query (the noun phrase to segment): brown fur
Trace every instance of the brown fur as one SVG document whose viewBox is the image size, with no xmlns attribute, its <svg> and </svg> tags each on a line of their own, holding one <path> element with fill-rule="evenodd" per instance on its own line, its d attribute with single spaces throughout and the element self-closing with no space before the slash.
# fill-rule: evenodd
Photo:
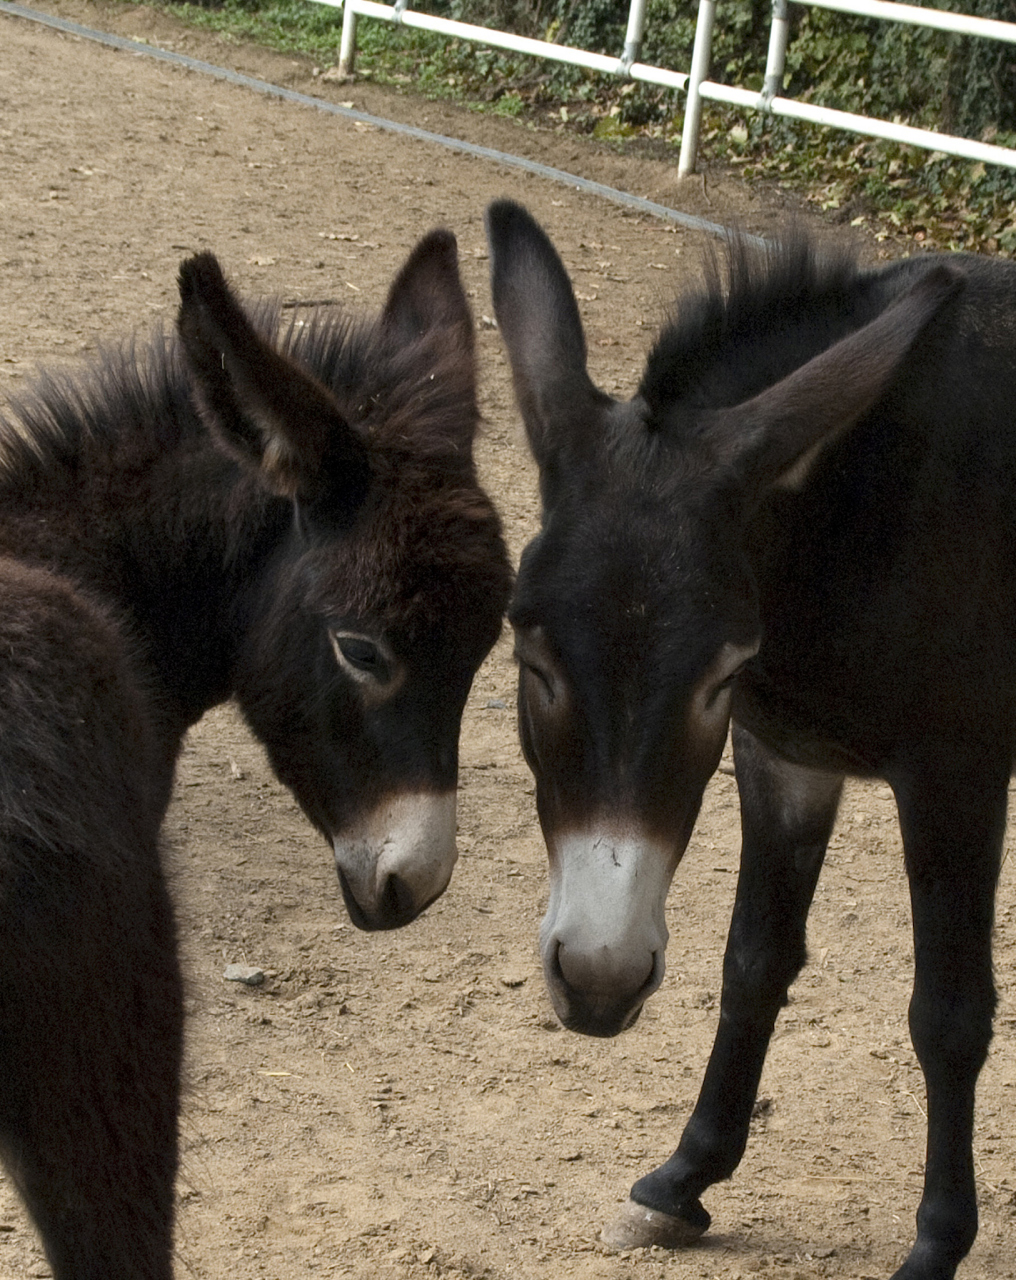
<svg viewBox="0 0 1016 1280">
<path fill-rule="evenodd" d="M 476 480 L 471 448 L 477 421 L 472 326 L 448 232 L 422 240 L 396 281 L 380 320 L 361 324 L 315 315 L 275 340 L 278 311 L 261 305 L 248 318 L 210 254 L 182 266 L 180 334 L 108 351 L 84 375 L 46 374 L 0 423 L 0 1152 L 40 1231 L 56 1280 L 169 1280 L 183 1006 L 174 925 L 159 855 L 159 832 L 182 734 L 207 708 L 234 694 L 308 815 L 331 839 L 386 792 L 454 787 L 460 715 L 473 674 L 498 634 L 511 576 L 497 515 Z M 397 691 L 367 700 L 338 663 L 329 637 L 336 627 L 379 639 L 403 666 Z M 421 907 L 394 890 L 368 925 L 392 928 Z"/>
</svg>

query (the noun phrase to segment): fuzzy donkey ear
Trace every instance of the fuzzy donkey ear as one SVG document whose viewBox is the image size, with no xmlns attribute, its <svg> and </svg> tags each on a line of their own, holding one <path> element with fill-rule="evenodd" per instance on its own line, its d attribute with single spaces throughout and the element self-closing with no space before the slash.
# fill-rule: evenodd
<svg viewBox="0 0 1016 1280">
<path fill-rule="evenodd" d="M 312 502 L 331 490 L 361 489 L 367 466 L 365 445 L 350 428 L 331 393 L 305 369 L 276 350 L 255 328 L 228 286 L 215 256 L 204 252 L 183 262 L 179 271 L 180 304 L 177 327 L 192 377 L 195 400 L 205 421 L 234 457 L 257 468 L 265 484 L 278 495 Z"/>
<path fill-rule="evenodd" d="M 472 316 L 459 274 L 456 238 L 449 230 L 437 229 L 421 239 L 392 283 L 382 317 L 382 325 L 399 343 L 408 344 L 434 333 L 440 333 L 444 341 L 451 342 L 460 353 L 472 358 L 474 339 Z"/>
</svg>

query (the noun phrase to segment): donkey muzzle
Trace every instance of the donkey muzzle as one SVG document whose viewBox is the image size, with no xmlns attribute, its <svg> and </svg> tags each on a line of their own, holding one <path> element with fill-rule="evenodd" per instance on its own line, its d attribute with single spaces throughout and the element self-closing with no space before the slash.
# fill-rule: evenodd
<svg viewBox="0 0 1016 1280">
<path fill-rule="evenodd" d="M 672 852 L 652 841 L 600 832 L 570 834 L 553 841 L 551 856 L 551 896 L 541 930 L 541 951 L 545 976 L 556 1013 L 568 1029 L 595 1036 L 614 1036 L 634 1023 L 646 999 L 658 988 L 664 976 L 667 933 L 663 909 L 675 863 Z"/>
<path fill-rule="evenodd" d="M 457 855 L 456 840 L 456 792 L 441 793 L 412 793 L 388 797 L 356 823 L 332 839 L 340 885 L 350 918 L 357 927 L 369 931 L 397 928 L 409 923 L 439 897 L 449 883 Z"/>
</svg>

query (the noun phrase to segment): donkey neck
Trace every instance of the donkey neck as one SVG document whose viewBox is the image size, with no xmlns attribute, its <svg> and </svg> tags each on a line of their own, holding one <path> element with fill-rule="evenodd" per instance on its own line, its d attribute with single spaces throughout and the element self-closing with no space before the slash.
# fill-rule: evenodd
<svg viewBox="0 0 1016 1280">
<path fill-rule="evenodd" d="M 231 696 L 236 651 L 249 619 L 251 595 L 266 563 L 286 537 L 293 521 L 289 503 L 269 496 L 210 440 L 191 409 L 185 394 L 162 366 L 162 378 L 144 384 L 135 367 L 124 362 L 114 372 L 126 391 L 119 399 L 95 393 L 73 394 L 53 381 L 41 384 L 34 399 L 15 405 L 16 417 L 0 424 L 5 440 L 0 441 L 0 552 L 65 577 L 106 612 L 125 632 L 167 733 L 178 737 L 210 707 Z"/>
</svg>

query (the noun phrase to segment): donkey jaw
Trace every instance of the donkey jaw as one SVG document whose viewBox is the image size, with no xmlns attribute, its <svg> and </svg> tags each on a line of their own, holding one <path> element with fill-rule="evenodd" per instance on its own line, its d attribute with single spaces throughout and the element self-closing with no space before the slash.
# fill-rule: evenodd
<svg viewBox="0 0 1016 1280">
<path fill-rule="evenodd" d="M 369 813 L 332 839 L 340 885 L 350 918 L 357 927 L 369 931 L 397 928 L 409 923 L 442 894 L 448 884 L 458 855 L 456 845 L 456 793 L 452 791 L 445 793 L 407 793 L 386 797 Z"/>
<path fill-rule="evenodd" d="M 664 918 L 665 899 L 677 862 L 673 849 L 654 839 L 602 831 L 572 832 L 551 842 L 551 893 L 547 912 L 540 929 L 540 944 L 545 976 L 556 1013 L 566 1028 L 594 1036 L 613 1036 L 634 1024 L 646 999 L 659 987 L 665 972 L 665 948 L 669 937 Z"/>
</svg>

